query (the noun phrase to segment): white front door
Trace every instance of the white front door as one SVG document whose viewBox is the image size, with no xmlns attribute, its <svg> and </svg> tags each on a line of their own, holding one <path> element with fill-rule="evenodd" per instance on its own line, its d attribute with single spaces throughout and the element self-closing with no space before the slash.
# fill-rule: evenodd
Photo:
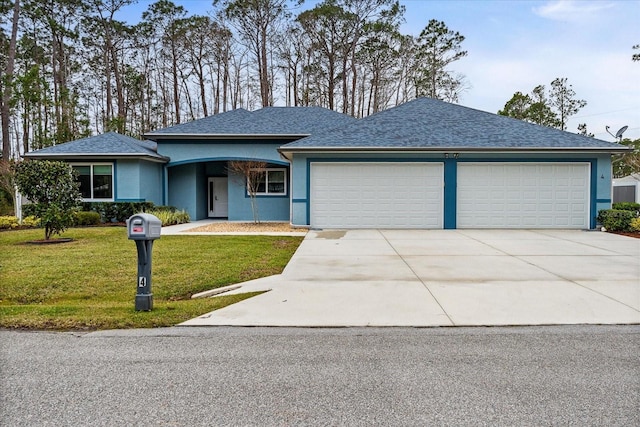
<svg viewBox="0 0 640 427">
<path fill-rule="evenodd" d="M 224 177 L 217 177 L 213 178 L 208 178 L 208 216 L 215 218 L 223 218 L 228 217 L 228 178 Z"/>
</svg>

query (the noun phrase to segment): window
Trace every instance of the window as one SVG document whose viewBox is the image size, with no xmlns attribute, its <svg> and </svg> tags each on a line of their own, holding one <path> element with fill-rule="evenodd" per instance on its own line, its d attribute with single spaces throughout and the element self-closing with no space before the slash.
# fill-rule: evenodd
<svg viewBox="0 0 640 427">
<path fill-rule="evenodd" d="M 88 200 L 113 200 L 113 164 L 78 164 L 71 167 L 78 173 L 78 181 L 80 184 L 80 191 L 83 199 Z"/>
<path fill-rule="evenodd" d="M 263 171 L 260 171 L 257 178 L 258 182 L 256 195 L 286 195 L 286 169 L 267 169 Z"/>
</svg>

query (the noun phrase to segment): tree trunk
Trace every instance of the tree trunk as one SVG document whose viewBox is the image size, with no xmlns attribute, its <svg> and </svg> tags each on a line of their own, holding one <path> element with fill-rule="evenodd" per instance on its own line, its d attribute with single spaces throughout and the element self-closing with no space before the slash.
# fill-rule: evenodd
<svg viewBox="0 0 640 427">
<path fill-rule="evenodd" d="M 11 155 L 9 127 L 10 115 L 10 101 L 12 94 L 13 77 L 16 51 L 17 34 L 20 8 L 20 0 L 15 0 L 12 21 L 12 28 L 6 67 L 4 78 L 5 78 L 2 98 L 2 102 L 0 116 L 2 123 L 2 161 L 8 161 Z"/>
<path fill-rule="evenodd" d="M 200 89 L 200 93 L 203 112 L 204 117 L 208 117 L 208 111 L 206 99 L 206 83 L 204 77 L 204 69 L 202 64 L 200 60 L 198 62 L 198 71 L 197 71 Z"/>
<path fill-rule="evenodd" d="M 123 83 L 116 51 L 113 43 L 109 42 L 109 49 L 111 53 L 111 62 L 113 69 L 114 77 L 116 85 L 117 107 L 118 107 L 117 116 L 117 131 L 122 134 L 125 134 L 126 112 Z"/>
<path fill-rule="evenodd" d="M 177 53 L 177 49 L 175 45 L 175 41 L 171 39 L 172 65 L 173 87 L 173 97 L 175 112 L 175 124 L 181 124 L 180 109 L 179 86 L 178 67 L 177 60 L 178 62 Z"/>
<path fill-rule="evenodd" d="M 261 38 L 260 55 L 259 60 L 261 64 L 260 71 L 261 92 L 262 104 L 263 107 L 269 106 L 271 105 L 270 98 L 270 87 L 268 67 L 267 38 L 267 28 L 262 28 Z"/>
</svg>

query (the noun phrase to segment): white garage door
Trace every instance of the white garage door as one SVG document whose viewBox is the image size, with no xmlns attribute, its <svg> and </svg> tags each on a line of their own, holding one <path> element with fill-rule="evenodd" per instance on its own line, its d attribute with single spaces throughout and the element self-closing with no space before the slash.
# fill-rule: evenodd
<svg viewBox="0 0 640 427">
<path fill-rule="evenodd" d="M 310 206 L 311 226 L 315 228 L 443 228 L 443 163 L 311 163 Z"/>
<path fill-rule="evenodd" d="M 457 228 L 589 228 L 589 209 L 590 165 L 586 163 L 546 163 L 542 164 L 522 163 L 459 163 L 457 178 Z"/>
</svg>

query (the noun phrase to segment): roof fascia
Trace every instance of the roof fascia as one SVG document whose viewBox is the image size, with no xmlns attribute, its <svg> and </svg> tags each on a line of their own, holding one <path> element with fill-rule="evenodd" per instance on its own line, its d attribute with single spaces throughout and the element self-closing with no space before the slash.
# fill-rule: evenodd
<svg viewBox="0 0 640 427">
<path fill-rule="evenodd" d="M 222 140 L 225 139 L 272 139 L 295 138 L 299 139 L 310 136 L 310 134 L 203 134 L 199 133 L 195 134 L 183 133 L 163 133 L 161 134 L 145 134 L 142 136 L 153 141 L 171 139 L 189 139 L 193 140 L 218 139 Z"/>
<path fill-rule="evenodd" d="M 144 154 L 118 153 L 112 153 L 106 154 L 102 153 L 98 154 L 82 153 L 27 153 L 22 156 L 23 158 L 32 159 L 40 159 L 59 158 L 65 160 L 103 159 L 128 159 L 135 158 L 160 163 L 166 163 L 170 161 L 169 157 L 158 155 L 158 157 Z"/>
<path fill-rule="evenodd" d="M 324 153 L 339 152 L 343 153 L 347 152 L 358 153 L 378 153 L 382 152 L 395 153 L 406 153 L 411 152 L 420 153 L 424 152 L 473 153 L 479 152 L 504 153 L 523 153 L 558 152 L 556 153 L 569 152 L 574 153 L 579 151 L 586 152 L 625 152 L 632 151 L 631 147 L 622 147 L 617 148 L 609 147 L 546 147 L 534 148 L 528 147 L 524 148 L 516 147 L 512 148 L 508 147 L 497 147 L 493 148 L 475 147 L 429 147 L 425 148 L 405 147 L 374 147 L 297 147 L 285 148 L 281 147 L 277 150 L 281 153 Z"/>
</svg>

